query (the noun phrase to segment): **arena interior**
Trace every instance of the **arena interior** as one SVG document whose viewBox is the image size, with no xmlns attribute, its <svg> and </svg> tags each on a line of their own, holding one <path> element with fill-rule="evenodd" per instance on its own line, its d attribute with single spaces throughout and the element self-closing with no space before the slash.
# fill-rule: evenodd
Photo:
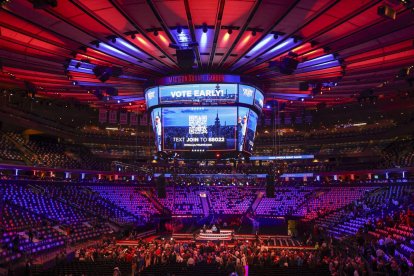
<svg viewBox="0 0 414 276">
<path fill-rule="evenodd" d="M 330 275 L 334 276 L 391 275 L 405 276 L 414 275 L 414 87 L 414 0 L 29 0 L 0 0 L 0 275 L 115 275 L 169 276 L 194 275 L 222 276 L 279 275 Z"/>
</svg>

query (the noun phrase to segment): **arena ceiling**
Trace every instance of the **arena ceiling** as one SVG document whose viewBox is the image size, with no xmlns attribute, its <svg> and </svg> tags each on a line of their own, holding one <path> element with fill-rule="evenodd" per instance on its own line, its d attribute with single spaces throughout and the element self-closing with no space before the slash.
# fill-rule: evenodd
<svg viewBox="0 0 414 276">
<path fill-rule="evenodd" d="M 396 12 L 396 20 L 377 15 L 378 6 L 384 6 L 384 1 L 344 0 L 304 0 L 300 1 L 274 0 L 253 1 L 207 0 L 154 1 L 126 0 L 58 0 L 56 7 L 51 0 L 2 0 L 0 15 L 0 55 L 2 67 L 0 78 L 3 87 L 24 87 L 35 88 L 38 95 L 49 97 L 74 97 L 95 106 L 106 105 L 136 109 L 143 105 L 143 91 L 146 84 L 154 78 L 187 72 L 240 74 L 249 77 L 264 89 L 267 101 L 277 100 L 286 101 L 293 107 L 313 107 L 320 103 L 331 105 L 354 101 L 371 88 L 376 96 L 383 97 L 404 89 L 410 89 L 410 83 L 406 81 L 407 69 L 414 64 L 414 17 L 412 2 L 393 0 L 386 1 Z M 175 48 L 187 46 L 194 48 L 195 60 L 193 68 L 185 69 L 178 65 Z M 272 61 L 278 61 L 289 55 L 300 62 L 293 74 L 283 74 L 268 64 Z M 122 74 L 101 83 L 92 70 L 97 66 L 122 68 Z M 108 98 L 96 97 L 96 90 L 105 91 L 107 87 L 116 87 L 119 95 Z M 300 91 L 299 82 L 308 82 L 311 87 L 306 91 Z"/>
</svg>

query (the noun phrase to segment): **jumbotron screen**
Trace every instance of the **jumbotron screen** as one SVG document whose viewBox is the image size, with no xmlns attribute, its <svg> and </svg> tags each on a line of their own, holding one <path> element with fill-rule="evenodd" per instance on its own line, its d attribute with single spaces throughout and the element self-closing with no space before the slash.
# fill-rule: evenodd
<svg viewBox="0 0 414 276">
<path fill-rule="evenodd" d="M 252 152 L 258 119 L 258 114 L 263 106 L 263 94 L 255 88 L 247 85 L 229 84 L 188 84 L 151 88 L 146 91 L 147 106 L 151 109 L 151 118 L 154 132 L 157 151 L 181 151 L 196 152 L 223 151 Z"/>
</svg>

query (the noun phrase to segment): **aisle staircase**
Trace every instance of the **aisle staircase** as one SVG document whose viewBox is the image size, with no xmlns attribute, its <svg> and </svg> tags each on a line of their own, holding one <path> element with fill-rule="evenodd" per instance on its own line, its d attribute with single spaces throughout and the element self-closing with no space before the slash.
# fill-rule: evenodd
<svg viewBox="0 0 414 276">
<path fill-rule="evenodd" d="M 264 192 L 262 191 L 258 191 L 257 194 L 257 196 L 255 200 L 252 205 L 252 212 L 255 212 L 262 199 L 264 195 Z"/>
<path fill-rule="evenodd" d="M 202 205 L 204 216 L 204 217 L 208 217 L 210 214 L 210 209 L 207 198 L 207 193 L 204 191 L 199 193 Z M 201 193 L 204 193 L 205 195 L 206 196 L 201 196 Z"/>
<path fill-rule="evenodd" d="M 38 161 L 36 156 L 35 153 L 28 148 L 24 145 L 21 144 L 12 137 L 11 137 L 9 133 L 4 133 L 5 132 L 2 133 L 5 138 L 10 141 L 21 154 L 21 156 L 26 165 L 33 165 L 33 162 L 31 161 L 34 158 Z"/>
<path fill-rule="evenodd" d="M 166 212 L 167 209 L 152 195 L 152 191 L 148 190 L 140 190 L 136 189 L 135 192 L 139 193 L 143 196 L 146 197 L 161 214 Z"/>
</svg>

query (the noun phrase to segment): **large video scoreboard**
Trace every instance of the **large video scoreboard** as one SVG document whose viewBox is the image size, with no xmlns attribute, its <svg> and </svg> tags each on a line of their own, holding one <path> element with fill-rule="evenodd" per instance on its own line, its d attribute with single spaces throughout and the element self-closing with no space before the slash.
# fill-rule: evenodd
<svg viewBox="0 0 414 276">
<path fill-rule="evenodd" d="M 262 92 L 255 87 L 249 85 L 233 83 L 197 83 L 195 84 L 185 84 L 162 86 L 157 86 L 146 89 L 145 94 L 148 111 L 150 112 L 157 151 L 177 152 L 182 151 L 193 152 L 226 151 L 243 152 L 252 153 L 258 118 L 263 106 L 264 97 Z"/>
</svg>

